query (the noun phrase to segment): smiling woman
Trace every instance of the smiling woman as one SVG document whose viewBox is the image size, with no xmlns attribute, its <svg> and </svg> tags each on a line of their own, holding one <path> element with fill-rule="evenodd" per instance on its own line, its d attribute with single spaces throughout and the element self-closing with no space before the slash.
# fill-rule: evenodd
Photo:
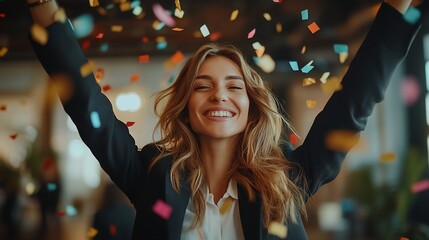
<svg viewBox="0 0 429 240">
<path fill-rule="evenodd" d="M 158 127 L 161 139 L 145 146 L 142 150 L 138 150 L 127 126 L 116 118 L 111 105 L 92 74 L 81 74 L 81 67 L 88 65 L 69 23 L 54 22 L 53 17 L 59 8 L 54 1 L 45 1 L 32 5 L 33 18 L 36 23 L 46 28 L 49 39 L 46 44 L 32 40 L 37 56 L 49 75 L 66 74 L 71 78 L 74 91 L 69 98 L 61 98 L 64 108 L 78 128 L 82 139 L 111 178 L 128 197 L 136 209 L 133 239 L 276 239 L 307 239 L 301 215 L 305 213 L 305 203 L 321 186 L 336 178 L 347 153 L 352 146 L 330 148 L 324 144 L 326 138 L 338 131 L 355 140 L 363 130 L 375 104 L 381 101 L 392 73 L 404 57 L 413 38 L 419 28 L 419 21 L 409 22 L 402 15 L 409 6 L 410 0 L 392 0 L 382 5 L 367 36 L 342 81 L 342 90 L 334 93 L 324 108 L 316 118 L 303 144 L 294 150 L 283 135 L 291 126 L 279 112 L 276 97 L 265 87 L 260 75 L 248 65 L 239 51 L 235 47 L 210 44 L 203 46 L 187 60 L 174 83 L 157 95 L 155 109 L 159 117 Z M 97 127 L 90 121 L 93 115 L 97 116 Z"/>
</svg>

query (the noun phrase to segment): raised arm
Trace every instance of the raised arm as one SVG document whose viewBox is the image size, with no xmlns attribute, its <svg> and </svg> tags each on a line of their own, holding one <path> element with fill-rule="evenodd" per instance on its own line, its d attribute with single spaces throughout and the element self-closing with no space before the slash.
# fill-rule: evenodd
<svg viewBox="0 0 429 240">
<path fill-rule="evenodd" d="M 32 7 L 30 7 L 30 10 L 34 23 L 36 23 L 43 27 L 46 27 L 53 23 L 54 23 L 54 16 L 55 12 L 59 9 L 57 2 L 54 0 L 50 0 L 50 1 L 35 5 Z M 33 4 L 37 2 L 39 2 L 39 0 L 26 0 L 28 5 L 29 4 Z"/>
<path fill-rule="evenodd" d="M 340 170 L 342 162 L 350 148 L 344 149 L 327 148 L 325 141 L 328 135 L 335 131 L 344 131 L 358 136 L 359 132 L 363 131 L 376 103 L 382 101 L 392 74 L 407 53 L 410 45 L 419 27 L 419 23 L 413 24 L 406 21 L 403 15 L 412 0 L 390 0 L 382 4 L 370 30 L 352 62 L 342 81 L 342 90 L 335 92 L 329 100 L 322 111 L 318 114 L 303 144 L 293 151 L 289 148 L 285 148 L 285 152 L 290 161 L 296 162 L 300 166 L 306 177 L 310 196 L 314 194 L 320 186 L 334 179 Z"/>
</svg>

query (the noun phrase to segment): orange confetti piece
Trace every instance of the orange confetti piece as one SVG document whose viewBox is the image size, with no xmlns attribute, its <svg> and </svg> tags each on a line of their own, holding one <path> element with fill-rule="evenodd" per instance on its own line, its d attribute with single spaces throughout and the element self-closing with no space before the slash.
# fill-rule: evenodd
<svg viewBox="0 0 429 240">
<path fill-rule="evenodd" d="M 123 26 L 121 25 L 112 25 L 111 27 L 111 31 L 114 32 L 122 32 L 123 30 Z"/>
<path fill-rule="evenodd" d="M 89 0 L 89 4 L 91 7 L 95 7 L 99 6 L 99 1 L 97 0 Z"/>
<path fill-rule="evenodd" d="M 139 81 L 140 76 L 138 76 L 140 75 L 136 73 L 132 75 L 131 74 L 130 80 L 131 82 L 135 82 Z"/>
<path fill-rule="evenodd" d="M 281 238 L 286 238 L 287 234 L 287 228 L 284 224 L 277 222 L 271 222 L 269 225 L 268 230 L 269 234 L 277 236 Z"/>
<path fill-rule="evenodd" d="M 320 86 L 324 93 L 329 94 L 331 94 L 336 91 L 340 91 L 342 88 L 342 87 L 341 83 L 339 79 L 335 77 L 333 77 L 330 79 L 325 83 L 320 85 Z"/>
<path fill-rule="evenodd" d="M 384 163 L 388 163 L 392 162 L 396 160 L 396 154 L 392 152 L 388 152 L 381 154 L 380 159 L 380 161 Z"/>
<path fill-rule="evenodd" d="M 95 63 L 92 61 L 88 61 L 88 62 L 81 66 L 80 71 L 82 77 L 85 77 L 91 74 L 95 66 Z"/>
<path fill-rule="evenodd" d="M 307 108 L 312 109 L 316 107 L 317 103 L 316 101 L 312 100 L 306 100 L 306 104 Z"/>
<path fill-rule="evenodd" d="M 108 84 L 106 84 L 106 85 L 102 87 L 102 91 L 105 92 L 111 89 L 111 86 Z"/>
<path fill-rule="evenodd" d="M 148 43 L 149 42 L 149 38 L 145 36 L 145 37 L 142 38 L 142 42 L 144 43 Z"/>
<path fill-rule="evenodd" d="M 297 144 L 298 143 L 298 139 L 297 135 L 296 135 L 292 133 L 291 135 L 290 133 L 289 140 L 290 138 L 290 143 L 293 144 Z"/>
<path fill-rule="evenodd" d="M 124 2 L 119 5 L 121 11 L 124 12 L 131 10 L 131 3 L 129 2 Z"/>
<path fill-rule="evenodd" d="M 281 23 L 277 23 L 276 26 L 276 30 L 278 33 L 282 32 L 282 24 Z"/>
<path fill-rule="evenodd" d="M 316 83 L 316 80 L 313 78 L 306 78 L 304 79 L 303 80 L 303 87 L 305 87 Z"/>
<path fill-rule="evenodd" d="M 211 34 L 209 38 L 210 38 L 211 41 L 216 41 L 221 37 L 221 33 L 219 32 L 215 32 Z"/>
<path fill-rule="evenodd" d="M 316 24 L 318 23 L 315 22 L 311 23 L 309 26 L 308 24 L 308 28 L 313 34 L 320 30 L 320 27 Z"/>
<path fill-rule="evenodd" d="M 175 65 L 176 65 L 183 61 L 184 57 L 183 53 L 179 50 L 177 51 L 171 56 L 170 61 Z"/>
<path fill-rule="evenodd" d="M 237 8 L 236 10 L 235 10 L 231 13 L 230 20 L 231 21 L 235 21 L 237 18 L 239 11 Z"/>
<path fill-rule="evenodd" d="M 129 127 L 133 126 L 135 123 L 136 122 L 128 122 L 130 121 L 126 122 L 126 126 Z"/>
<path fill-rule="evenodd" d="M 359 139 L 358 135 L 351 131 L 343 130 L 336 130 L 327 134 L 325 141 L 327 148 L 337 151 L 348 151 L 352 148 L 358 143 Z"/>
<path fill-rule="evenodd" d="M 101 80 L 104 76 L 104 70 L 102 68 L 98 68 L 95 73 L 95 78 L 97 82 L 100 82 Z"/>
<path fill-rule="evenodd" d="M 89 238 L 93 238 L 98 234 L 98 230 L 92 227 L 88 230 L 87 235 Z"/>
<path fill-rule="evenodd" d="M 401 237 L 400 240 L 409 240 L 409 238 L 403 237 Z"/>
<path fill-rule="evenodd" d="M 2 47 L 0 50 L 0 57 L 1 57 L 5 56 L 8 51 L 8 48 L 6 47 Z"/>
<path fill-rule="evenodd" d="M 115 225 L 111 224 L 109 228 L 110 233 L 111 235 L 115 235 L 117 233 L 117 229 Z"/>
<path fill-rule="evenodd" d="M 174 31 L 179 32 L 180 32 L 184 30 L 183 28 L 175 27 L 171 29 Z"/>
<path fill-rule="evenodd" d="M 255 28 L 249 32 L 247 38 L 249 39 L 253 38 L 256 32 L 256 29 Z"/>
<path fill-rule="evenodd" d="M 140 55 L 139 58 L 139 62 L 142 63 L 148 63 L 150 59 L 150 56 L 146 54 L 144 55 Z"/>
<path fill-rule="evenodd" d="M 261 48 L 255 49 L 255 52 L 258 58 L 260 58 L 264 55 L 265 51 L 265 47 L 263 46 L 259 47 Z"/>
<path fill-rule="evenodd" d="M 54 14 L 54 21 L 64 23 L 66 22 L 67 18 L 64 8 L 59 8 Z"/>
<path fill-rule="evenodd" d="M 6 111 L 7 110 L 7 106 L 5 105 L 0 105 L 0 111 Z"/>
<path fill-rule="evenodd" d="M 104 37 L 104 33 L 98 33 L 96 37 L 98 39 L 102 39 Z"/>
<path fill-rule="evenodd" d="M 35 41 L 41 45 L 45 45 L 47 43 L 48 39 L 48 34 L 46 30 L 41 26 L 37 24 L 33 24 L 31 28 L 31 34 L 34 40 Z"/>
<path fill-rule="evenodd" d="M 9 135 L 10 138 L 14 140 L 17 138 L 18 134 L 17 133 Z"/>
<path fill-rule="evenodd" d="M 66 215 L 65 211 L 57 211 L 56 214 L 56 216 L 60 217 L 64 217 Z"/>
<path fill-rule="evenodd" d="M 231 209 L 232 203 L 233 202 L 231 198 L 232 197 L 230 197 L 226 199 L 223 203 L 220 209 L 219 210 L 219 211 L 222 215 L 228 211 L 229 211 L 230 207 Z"/>
</svg>

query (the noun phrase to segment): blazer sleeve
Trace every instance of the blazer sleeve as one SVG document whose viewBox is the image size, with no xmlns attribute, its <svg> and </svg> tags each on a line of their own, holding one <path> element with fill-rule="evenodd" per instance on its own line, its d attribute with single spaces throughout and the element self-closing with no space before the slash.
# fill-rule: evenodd
<svg viewBox="0 0 429 240">
<path fill-rule="evenodd" d="M 132 202 L 136 191 L 132 188 L 137 186 L 136 181 L 146 173 L 147 163 L 138 160 L 139 153 L 135 141 L 129 132 L 128 127 L 115 117 L 110 101 L 102 92 L 92 73 L 87 76 L 82 76 L 80 68 L 87 63 L 87 59 L 83 53 L 75 37 L 70 21 L 64 23 L 56 22 L 47 27 L 48 36 L 48 40 L 45 45 L 41 45 L 30 38 L 32 45 L 39 60 L 50 77 L 55 86 L 61 89 L 60 84 L 64 85 L 64 81 L 68 82 L 66 91 L 58 91 L 62 103 L 66 113 L 68 114 L 76 125 L 83 142 L 87 145 L 102 167 L 110 177 L 128 196 Z M 56 81 L 56 79 L 62 79 L 62 81 Z"/>
<path fill-rule="evenodd" d="M 325 143 L 326 136 L 333 131 L 338 130 L 349 131 L 357 137 L 359 133 L 364 130 L 368 118 L 372 112 L 375 104 L 383 100 L 385 91 L 393 72 L 406 55 L 410 45 L 420 27 L 419 23 L 412 24 L 406 21 L 400 12 L 383 2 L 366 37 L 358 51 L 342 81 L 342 90 L 335 92 L 328 101 L 323 110 L 317 115 L 303 144 L 294 150 L 286 147 L 284 151 L 287 158 L 298 165 L 297 171 L 302 171 L 307 183 L 309 198 L 317 191 L 320 186 L 333 180 L 338 174 L 343 160 L 350 149 L 337 150 L 328 148 Z M 292 176 L 297 175 L 295 171 Z"/>
</svg>

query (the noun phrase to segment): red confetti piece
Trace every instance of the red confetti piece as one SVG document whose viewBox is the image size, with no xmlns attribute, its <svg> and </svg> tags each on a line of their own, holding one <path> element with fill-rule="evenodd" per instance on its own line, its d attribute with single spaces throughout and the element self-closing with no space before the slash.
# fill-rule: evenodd
<svg viewBox="0 0 429 240">
<path fill-rule="evenodd" d="M 104 33 L 98 33 L 96 37 L 98 39 L 102 39 L 104 37 Z"/>
<path fill-rule="evenodd" d="M 401 237 L 400 240 L 409 240 L 409 238 L 403 237 Z"/>
<path fill-rule="evenodd" d="M 148 43 L 149 39 L 148 37 L 143 37 L 142 40 L 143 43 Z"/>
<path fill-rule="evenodd" d="M 139 62 L 141 63 L 145 63 L 149 62 L 150 58 L 150 56 L 146 54 L 147 55 L 140 55 L 139 58 Z"/>
<path fill-rule="evenodd" d="M 413 184 L 412 183 L 411 190 L 413 193 L 417 193 L 427 190 L 429 190 L 429 179 L 424 180 Z"/>
<path fill-rule="evenodd" d="M 166 220 L 169 218 L 172 212 L 172 207 L 168 205 L 168 204 L 161 200 L 157 200 L 155 204 L 153 205 L 152 210 L 162 218 Z"/>
<path fill-rule="evenodd" d="M 111 235 L 115 235 L 117 233 L 117 229 L 115 225 L 111 224 L 109 228 L 110 232 Z"/>
<path fill-rule="evenodd" d="M 131 74 L 130 80 L 131 82 L 135 82 L 139 81 L 140 76 L 138 76 L 140 75 L 136 73 L 132 75 Z"/>
<path fill-rule="evenodd" d="M 66 215 L 65 211 L 57 211 L 56 214 L 56 216 L 60 217 L 64 217 Z"/>
<path fill-rule="evenodd" d="M 253 38 L 256 32 L 256 31 L 255 27 L 253 30 L 248 33 L 248 39 L 249 39 Z"/>
<path fill-rule="evenodd" d="M 298 138 L 295 134 L 291 133 L 293 134 L 290 134 L 290 140 L 291 144 L 297 144 L 298 142 Z"/>
<path fill-rule="evenodd" d="M 82 44 L 82 49 L 86 50 L 90 47 L 91 43 L 88 39 L 86 42 L 85 40 Z"/>
<path fill-rule="evenodd" d="M 0 111 L 6 111 L 7 110 L 7 106 L 5 105 L 0 105 Z"/>
<path fill-rule="evenodd" d="M 217 32 L 215 32 L 211 34 L 209 38 L 210 40 L 214 42 L 215 41 L 216 41 L 221 37 L 221 33 Z"/>
<path fill-rule="evenodd" d="M 16 133 L 17 134 L 13 134 L 9 135 L 10 138 L 14 140 L 17 138 L 18 134 Z"/>
<path fill-rule="evenodd" d="M 128 121 L 127 123 L 126 121 L 126 126 L 129 127 L 133 126 L 135 123 L 136 122 L 132 122 Z"/>
<path fill-rule="evenodd" d="M 103 86 L 102 91 L 105 92 L 111 89 L 111 86 L 109 84 L 105 84 L 107 85 Z"/>
<path fill-rule="evenodd" d="M 6 14 L 4 13 L 0 13 L 0 17 L 2 18 L 6 17 Z"/>
<path fill-rule="evenodd" d="M 54 160 L 50 157 L 47 157 L 42 163 L 42 169 L 43 171 L 47 171 L 51 168 L 52 168 L 54 164 Z"/>
<path fill-rule="evenodd" d="M 318 23 L 315 22 L 311 23 L 309 26 L 308 24 L 308 28 L 313 34 L 320 30 L 320 27 L 316 24 Z"/>
</svg>

